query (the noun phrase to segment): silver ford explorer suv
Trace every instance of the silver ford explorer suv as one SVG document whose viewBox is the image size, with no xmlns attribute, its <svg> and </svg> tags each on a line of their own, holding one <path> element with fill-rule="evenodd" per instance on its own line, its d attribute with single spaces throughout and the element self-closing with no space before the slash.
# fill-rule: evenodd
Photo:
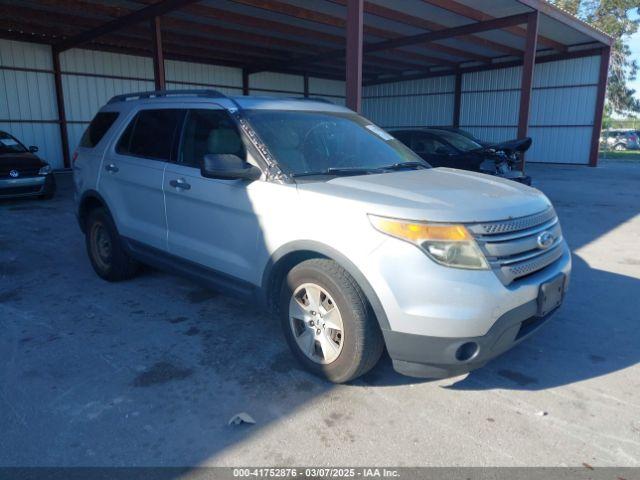
<svg viewBox="0 0 640 480">
<path fill-rule="evenodd" d="M 344 107 L 307 99 L 227 97 L 215 91 L 149 91 L 115 97 L 97 113 L 80 142 L 73 166 L 78 217 L 93 268 L 104 280 L 117 281 L 132 277 L 140 263 L 187 275 L 208 286 L 242 297 L 247 303 L 263 305 L 280 318 L 284 334 L 293 353 L 307 369 L 334 382 L 347 382 L 372 369 L 386 348 L 398 373 L 434 378 L 458 375 L 480 367 L 527 337 L 548 319 L 562 302 L 571 270 L 570 254 L 552 204 L 540 191 L 498 177 L 446 168 L 433 168 L 384 130 Z"/>
</svg>

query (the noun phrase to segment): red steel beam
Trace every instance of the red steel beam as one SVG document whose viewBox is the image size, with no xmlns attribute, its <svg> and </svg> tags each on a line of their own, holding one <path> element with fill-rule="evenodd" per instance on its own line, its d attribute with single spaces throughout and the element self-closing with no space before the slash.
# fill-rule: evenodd
<svg viewBox="0 0 640 480">
<path fill-rule="evenodd" d="M 158 90 L 162 90 L 166 89 L 165 74 L 164 56 L 163 54 L 161 26 L 160 17 L 154 17 L 151 21 L 152 43 L 153 62 L 154 70 L 154 76 L 155 88 Z"/>
<path fill-rule="evenodd" d="M 54 84 L 57 106 L 61 143 L 63 159 L 63 164 L 66 169 L 71 167 L 69 151 L 69 145 L 66 114 L 64 102 L 64 97 L 62 83 L 59 53 L 52 49 L 52 58 L 54 77 Z"/>
<path fill-rule="evenodd" d="M 352 110 L 360 112 L 361 108 L 362 90 L 362 72 L 363 50 L 363 6 L 364 0 L 348 0 L 347 11 L 346 34 L 346 106 Z"/>
<path fill-rule="evenodd" d="M 78 34 L 63 41 L 56 45 L 55 49 L 60 52 L 75 47 L 93 40 L 99 37 L 121 29 L 162 15 L 200 0 L 162 0 L 149 6 L 110 21 L 89 31 Z"/>
<path fill-rule="evenodd" d="M 601 134 L 604 106 L 608 76 L 609 62 L 610 61 L 611 47 L 607 46 L 602 51 L 600 59 L 599 76 L 597 91 L 596 106 L 594 117 L 589 160 L 589 166 L 594 167 L 598 166 L 599 142 L 600 134 Z"/>
<path fill-rule="evenodd" d="M 495 18 L 493 16 L 474 8 L 452 0 L 423 0 L 423 2 L 465 17 L 478 21 L 485 21 Z M 567 46 L 561 43 L 546 37 L 540 36 L 539 40 L 541 44 L 561 52 L 567 51 Z M 525 38 L 527 37 L 527 31 L 521 27 L 511 26 L 506 29 L 509 33 Z"/>
<path fill-rule="evenodd" d="M 523 62 L 520 97 L 518 128 L 518 138 L 526 137 L 528 133 L 531 97 L 535 61 L 537 46 L 538 28 L 539 12 L 537 10 L 527 15 L 529 16 L 526 28 L 527 33 L 526 42 L 526 48 Z M 525 165 L 525 158 L 524 153 L 521 154 L 520 169 L 524 173 Z"/>
<path fill-rule="evenodd" d="M 376 52 L 425 43 L 486 31 L 504 28 L 508 26 L 522 24 L 528 21 L 528 13 L 492 19 L 487 21 L 474 23 L 442 30 L 424 33 L 377 42 L 364 44 L 363 47 L 363 54 L 368 54 Z M 295 61 L 297 66 L 306 65 L 323 61 L 328 58 L 341 57 L 346 54 L 346 49 L 335 49 L 315 56 L 296 58 Z"/>
</svg>

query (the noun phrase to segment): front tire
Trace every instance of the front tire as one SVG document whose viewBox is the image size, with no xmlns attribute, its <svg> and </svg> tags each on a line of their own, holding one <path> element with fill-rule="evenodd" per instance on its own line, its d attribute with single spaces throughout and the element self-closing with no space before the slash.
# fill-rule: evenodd
<svg viewBox="0 0 640 480">
<path fill-rule="evenodd" d="M 291 349 L 300 362 L 312 373 L 336 383 L 344 383 L 359 377 L 375 366 L 381 355 L 384 347 L 382 335 L 376 319 L 363 293 L 353 278 L 334 261 L 327 259 L 309 259 L 295 266 L 287 275 L 283 282 L 278 303 L 283 332 Z"/>
<path fill-rule="evenodd" d="M 111 282 L 121 281 L 134 277 L 140 265 L 128 255 L 124 248 L 112 218 L 104 208 L 96 208 L 90 212 L 87 219 L 85 240 L 89 258 L 96 273 L 102 278 Z"/>
</svg>

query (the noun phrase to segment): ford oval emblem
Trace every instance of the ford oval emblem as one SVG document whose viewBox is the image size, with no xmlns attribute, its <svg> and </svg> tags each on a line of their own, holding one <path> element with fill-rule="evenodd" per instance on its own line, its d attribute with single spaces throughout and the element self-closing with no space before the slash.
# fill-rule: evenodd
<svg viewBox="0 0 640 480">
<path fill-rule="evenodd" d="M 555 239 L 554 235 L 551 233 L 547 231 L 545 231 L 540 234 L 537 238 L 537 244 L 540 249 L 544 249 L 548 248 L 554 243 Z"/>
<path fill-rule="evenodd" d="M 10 177 L 15 178 L 19 177 L 19 173 L 18 171 L 14 169 L 9 172 Z"/>
</svg>

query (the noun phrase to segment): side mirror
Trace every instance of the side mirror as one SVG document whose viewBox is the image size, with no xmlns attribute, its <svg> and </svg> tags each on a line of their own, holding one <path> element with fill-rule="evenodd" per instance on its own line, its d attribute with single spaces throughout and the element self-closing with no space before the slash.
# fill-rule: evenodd
<svg viewBox="0 0 640 480">
<path fill-rule="evenodd" d="M 30 153 L 35 153 L 39 151 L 39 147 L 37 146 L 29 146 L 28 149 Z"/>
<path fill-rule="evenodd" d="M 260 178 L 261 174 L 261 169 L 246 162 L 236 155 L 232 154 L 206 154 L 203 159 L 203 163 L 201 169 L 201 175 L 206 178 L 223 179 L 235 179 L 256 180 Z"/>
</svg>

